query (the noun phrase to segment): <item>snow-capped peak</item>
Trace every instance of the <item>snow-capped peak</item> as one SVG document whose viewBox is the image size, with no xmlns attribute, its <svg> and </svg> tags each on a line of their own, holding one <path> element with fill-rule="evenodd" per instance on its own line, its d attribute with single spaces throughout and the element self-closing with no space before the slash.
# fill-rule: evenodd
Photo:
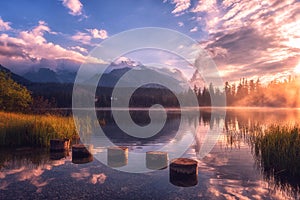
<svg viewBox="0 0 300 200">
<path fill-rule="evenodd" d="M 137 61 L 134 61 L 129 58 L 125 57 L 120 57 L 113 62 L 112 63 L 111 65 L 113 66 L 122 65 L 126 65 L 127 67 L 130 66 L 134 67 L 140 65 L 141 65 L 141 63 Z"/>
<path fill-rule="evenodd" d="M 142 65 L 140 62 L 131 60 L 130 58 L 124 57 L 119 57 L 119 58 L 112 62 L 109 66 L 105 71 L 105 73 L 110 73 L 112 70 L 126 68 L 135 68 L 139 66 L 143 66 Z"/>
</svg>

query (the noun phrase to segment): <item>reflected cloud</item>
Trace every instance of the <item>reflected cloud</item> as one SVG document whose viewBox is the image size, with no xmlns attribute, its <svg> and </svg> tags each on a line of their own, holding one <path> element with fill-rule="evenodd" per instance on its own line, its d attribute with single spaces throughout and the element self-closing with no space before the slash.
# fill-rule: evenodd
<svg viewBox="0 0 300 200">
<path fill-rule="evenodd" d="M 91 183 L 94 184 L 98 184 L 96 183 L 100 184 L 103 184 L 105 181 L 107 177 L 104 173 L 100 173 L 102 174 L 93 174 L 91 179 L 90 180 Z"/>
<path fill-rule="evenodd" d="M 83 168 L 82 170 L 81 168 L 79 172 L 75 172 L 71 173 L 71 177 L 78 180 L 83 180 L 91 176 L 91 175 L 87 168 Z"/>
</svg>

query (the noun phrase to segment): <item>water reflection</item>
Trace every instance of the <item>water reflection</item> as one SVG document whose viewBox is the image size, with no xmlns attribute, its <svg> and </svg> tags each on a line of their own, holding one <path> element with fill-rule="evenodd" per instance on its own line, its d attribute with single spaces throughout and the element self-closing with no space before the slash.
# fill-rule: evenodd
<svg viewBox="0 0 300 200">
<path fill-rule="evenodd" d="M 109 138 L 112 143 L 116 145 L 121 145 L 125 143 L 130 145 L 135 144 L 139 144 L 140 146 L 144 146 L 150 143 L 168 143 L 176 134 L 178 130 L 180 124 L 181 116 L 181 112 L 173 112 L 172 114 L 168 113 L 167 118 L 165 125 L 161 131 L 155 135 L 151 137 L 147 138 L 138 138 L 131 136 L 127 134 L 117 126 L 112 115 L 110 111 L 105 111 L 103 112 L 98 112 L 98 118 L 104 119 L 106 123 L 102 128 L 107 138 Z M 141 126 L 144 126 L 150 123 L 149 111 L 143 111 L 131 110 L 130 113 L 132 118 L 135 123 Z M 124 111 L 118 111 L 121 112 L 126 112 Z"/>
<path fill-rule="evenodd" d="M 72 162 L 75 164 L 83 164 L 88 163 L 93 161 L 93 155 L 92 153 L 93 149 L 93 145 L 73 144 L 75 145 L 72 145 Z"/>
<path fill-rule="evenodd" d="M 108 166 L 115 168 L 120 167 L 127 165 L 128 161 L 128 148 L 126 147 L 109 147 L 107 150 L 107 160 Z"/>
<path fill-rule="evenodd" d="M 266 142 L 264 145 L 258 145 L 263 133 L 273 127 L 274 123 L 278 127 L 292 126 L 300 122 L 300 113 L 298 109 L 264 109 L 244 110 L 242 111 L 234 109 L 229 109 L 227 113 L 224 133 L 221 140 L 224 147 L 230 150 L 235 149 L 240 149 L 244 146 L 248 147 L 251 151 L 254 160 L 255 166 L 269 184 L 273 191 L 285 191 L 288 195 L 288 197 L 295 198 L 299 198 L 300 179 L 299 175 L 290 169 L 299 169 L 300 165 L 300 152 L 296 149 L 299 147 L 293 147 L 292 143 L 294 142 L 286 138 L 290 137 L 287 132 L 284 137 L 285 142 L 290 141 L 291 144 L 287 144 L 279 153 L 274 151 L 284 145 L 276 144 L 272 137 L 270 145 L 276 145 L 273 151 Z M 272 151 L 269 157 L 263 157 L 259 152 L 263 149 L 267 149 L 263 151 Z M 288 158 L 293 156 L 295 160 L 288 162 L 289 166 L 286 165 Z M 289 168 L 280 168 L 280 166 L 285 166 Z M 299 134 L 299 130 L 295 135 Z"/>
<path fill-rule="evenodd" d="M 168 154 L 167 152 L 157 151 L 150 151 L 146 153 L 146 166 L 148 169 L 155 170 L 161 170 L 167 168 L 168 164 Z"/>
<path fill-rule="evenodd" d="M 94 146 L 94 152 L 104 153 L 109 166 L 120 168 L 130 165 L 142 165 L 146 168 L 158 169 L 151 160 L 159 160 L 164 164 L 166 160 L 155 158 L 147 159 L 146 152 L 158 151 L 167 144 L 190 139 L 186 137 L 188 130 L 197 130 L 193 136 L 196 142 L 186 151 L 184 157 L 198 159 L 198 173 L 196 177 L 199 181 L 194 187 L 177 189 L 176 183 L 180 183 L 189 180 L 181 177 L 177 179 L 169 176 L 169 168 L 145 174 L 129 174 L 110 169 L 96 160 L 83 165 L 72 164 L 72 154 L 66 155 L 54 155 L 45 150 L 20 149 L 16 150 L 1 150 L 0 157 L 0 199 L 13 191 L 16 186 L 21 194 L 28 190 L 36 194 L 44 194 L 52 188 L 63 192 L 65 183 L 75 183 L 68 186 L 77 196 L 72 197 L 79 197 L 82 193 L 75 193 L 84 187 L 87 195 L 99 190 L 99 196 L 104 194 L 108 198 L 129 198 L 135 195 L 139 198 L 152 197 L 168 199 L 181 198 L 191 199 L 199 197 L 213 199 L 235 198 L 264 199 L 299 199 L 299 179 L 290 177 L 283 173 L 274 174 L 264 170 L 263 165 L 255 153 L 253 147 L 257 135 L 257 127 L 264 128 L 273 123 L 284 124 L 288 123 L 292 124 L 300 121 L 300 111 L 291 109 L 258 109 L 244 110 L 228 109 L 226 117 L 218 115 L 212 115 L 210 109 L 200 109 L 200 119 L 195 116 L 174 111 L 168 113 L 168 118 L 164 128 L 159 134 L 147 139 L 140 139 L 126 135 L 116 126 L 110 111 L 99 111 L 98 116 L 101 126 L 114 145 L 128 147 L 128 152 L 135 152 L 145 156 L 142 162 L 137 162 L 124 154 L 115 164 L 116 159 L 110 159 L 107 149 L 100 146 Z M 223 125 L 222 135 L 218 138 L 218 142 L 209 154 L 203 158 L 199 160 L 201 150 L 208 132 L 216 130 Z M 131 114 L 136 123 L 143 125 L 149 123 L 147 112 L 136 111 Z M 90 134 L 90 140 L 93 140 L 94 129 L 98 122 L 91 122 L 90 127 L 81 127 L 83 131 Z M 182 117 L 184 117 L 184 125 L 183 134 L 176 134 Z M 169 159 L 173 158 L 172 149 L 168 149 Z M 35 187 L 34 191 L 30 190 L 31 186 Z M 196 179 L 189 182 L 194 184 Z M 92 185 L 99 185 L 95 189 Z M 294 162 L 299 164 L 299 159 Z M 80 187 L 76 185 L 80 181 Z"/>
<path fill-rule="evenodd" d="M 62 152 L 50 152 L 50 159 L 53 160 L 60 160 L 64 158 L 67 158 L 69 155 L 69 151 L 64 151 Z"/>
</svg>

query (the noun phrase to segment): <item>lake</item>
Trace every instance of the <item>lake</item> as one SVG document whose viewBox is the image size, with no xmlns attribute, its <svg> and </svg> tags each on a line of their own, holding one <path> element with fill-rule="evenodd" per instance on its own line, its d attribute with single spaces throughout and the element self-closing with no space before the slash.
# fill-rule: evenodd
<svg viewBox="0 0 300 200">
<path fill-rule="evenodd" d="M 127 134 L 117 125 L 110 110 L 100 110 L 96 112 L 101 125 L 101 131 L 99 125 L 86 117 L 90 125 L 84 125 L 79 128 L 81 132 L 81 138 L 85 143 L 92 144 L 91 148 L 94 158 L 83 164 L 75 164 L 72 160 L 72 152 L 58 153 L 54 154 L 45 149 L 20 148 L 16 149 L 0 149 L 0 199 L 34 199 L 38 198 L 63 199 L 153 199 L 267 199 L 300 199 L 299 187 L 300 179 L 282 176 L 282 172 L 275 172 L 275 175 L 264 170 L 259 158 L 255 155 L 253 146 L 254 141 L 251 132 L 257 126 L 263 127 L 273 124 L 294 124 L 300 122 L 300 109 L 240 108 L 227 108 L 225 117 L 223 109 L 216 109 L 212 111 L 208 108 L 196 109 L 181 111 L 174 109 L 167 110 L 166 122 L 158 133 L 150 137 L 144 138 L 138 138 Z M 169 167 L 159 170 L 152 170 L 148 167 L 145 154 L 150 151 L 163 151 L 168 153 L 169 160 L 179 157 L 191 158 L 198 161 L 198 172 L 196 184 L 186 180 L 185 187 L 178 186 L 170 176 Z M 133 120 L 136 124 L 145 127 L 150 123 L 160 127 L 160 122 L 150 118 L 146 110 L 133 109 L 130 113 Z M 110 160 L 107 150 L 111 146 L 123 146 L 128 147 L 128 156 L 123 160 Z M 127 121 L 121 125 L 126 127 Z"/>
</svg>

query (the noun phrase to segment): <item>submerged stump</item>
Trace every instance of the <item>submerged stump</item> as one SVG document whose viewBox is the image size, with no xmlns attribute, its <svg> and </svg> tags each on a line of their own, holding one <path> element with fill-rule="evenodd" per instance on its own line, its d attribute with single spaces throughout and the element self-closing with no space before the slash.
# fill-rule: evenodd
<svg viewBox="0 0 300 200">
<path fill-rule="evenodd" d="M 91 152 L 93 146 L 91 145 L 75 144 L 76 145 L 72 145 L 72 162 L 76 164 L 82 164 L 87 163 L 93 161 L 93 156 Z"/>
<path fill-rule="evenodd" d="M 167 152 L 155 151 L 150 151 L 146 153 L 146 166 L 148 169 L 155 170 L 159 170 L 167 168 L 168 164 L 168 154 Z"/>
<path fill-rule="evenodd" d="M 53 152 L 61 152 L 69 150 L 70 142 L 70 140 L 68 139 L 51 139 L 50 142 L 50 151 Z"/>
<path fill-rule="evenodd" d="M 113 147 L 108 147 L 107 150 L 107 162 L 108 166 L 115 168 L 120 167 L 127 165 L 128 161 L 128 147 L 124 147 L 120 146 L 120 147 L 115 146 Z"/>
<path fill-rule="evenodd" d="M 195 160 L 187 158 L 179 158 L 172 160 L 170 166 L 170 182 L 174 185 L 182 187 L 189 187 L 194 186 L 198 184 L 198 162 Z"/>
</svg>

